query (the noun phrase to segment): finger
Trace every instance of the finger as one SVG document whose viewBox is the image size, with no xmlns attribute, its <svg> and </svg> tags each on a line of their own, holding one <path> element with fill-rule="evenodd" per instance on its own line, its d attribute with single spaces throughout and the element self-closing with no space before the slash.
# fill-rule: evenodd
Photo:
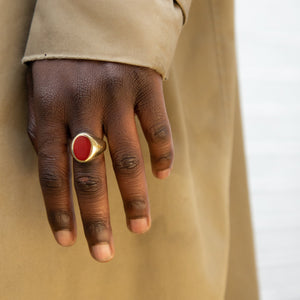
<svg viewBox="0 0 300 300">
<path fill-rule="evenodd" d="M 119 110 L 113 113 L 114 118 L 109 118 L 107 126 L 107 134 L 109 143 L 109 147 L 115 172 L 119 187 L 123 200 L 127 223 L 128 228 L 133 232 L 138 233 L 142 233 L 146 231 L 150 228 L 151 222 L 148 194 L 145 173 L 143 160 L 136 128 L 133 109 L 128 109 L 124 108 L 120 104 Z"/>
<path fill-rule="evenodd" d="M 31 65 L 30 65 L 27 70 L 26 77 L 27 81 L 28 99 L 28 119 L 27 132 L 33 146 L 36 152 L 37 152 L 36 130 L 36 120 L 33 107 L 33 100 L 34 102 L 33 93 L 33 87 L 32 70 Z"/>
<path fill-rule="evenodd" d="M 166 110 L 161 80 L 153 81 L 153 85 L 151 89 L 149 89 L 147 93 L 143 93 L 141 98 L 137 99 L 137 101 L 135 109 L 139 119 L 148 144 L 151 157 L 152 170 L 154 175 L 159 178 L 163 179 L 169 176 L 172 166 L 174 158 L 174 149 L 171 130 Z"/>
<path fill-rule="evenodd" d="M 57 242 L 63 246 L 67 246 L 71 245 L 75 242 L 76 234 L 75 217 L 72 202 L 71 179 L 70 158 L 67 145 L 67 132 L 64 124 L 57 122 L 53 124 L 49 123 L 46 119 L 45 122 L 39 122 L 37 127 L 38 129 L 37 133 L 38 153 L 39 175 L 40 181 L 45 203 L 49 222 Z"/>
<path fill-rule="evenodd" d="M 108 199 L 107 192 L 107 186 L 104 155 L 101 154 L 89 162 L 83 163 L 78 162 L 74 159 L 73 161 L 74 181 L 78 200 L 83 224 L 86 238 L 90 249 L 91 254 L 97 261 L 104 262 L 111 260 L 114 254 L 114 250 L 110 220 Z M 76 122 L 76 124 L 71 131 L 73 137 L 79 133 L 84 131 L 95 137 L 102 138 L 103 134 L 99 122 L 90 118 L 84 122 Z"/>
</svg>

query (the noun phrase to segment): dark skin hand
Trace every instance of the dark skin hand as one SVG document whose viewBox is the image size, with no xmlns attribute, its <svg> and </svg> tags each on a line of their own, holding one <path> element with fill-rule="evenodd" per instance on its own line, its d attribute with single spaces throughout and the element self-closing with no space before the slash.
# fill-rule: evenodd
<svg viewBox="0 0 300 300">
<path fill-rule="evenodd" d="M 57 242 L 63 246 L 73 245 L 76 238 L 76 228 L 71 189 L 72 181 L 70 146 L 71 141 L 79 132 L 86 132 L 98 138 L 107 137 L 108 146 L 123 202 L 128 228 L 135 233 L 144 233 L 151 227 L 151 220 L 144 166 L 134 116 L 137 115 L 149 146 L 153 174 L 160 179 L 166 178 L 170 172 L 173 160 L 173 145 L 170 127 L 165 107 L 161 76 L 151 69 L 129 65 L 107 62 L 76 60 L 43 60 L 33 62 L 28 69 L 29 111 L 28 133 L 38 156 L 39 176 L 49 222 Z M 75 187 L 86 237 L 91 254 L 95 259 L 102 262 L 109 261 L 114 256 L 114 249 L 110 221 L 104 153 L 90 162 L 82 164 L 73 159 L 73 172 Z"/>
</svg>

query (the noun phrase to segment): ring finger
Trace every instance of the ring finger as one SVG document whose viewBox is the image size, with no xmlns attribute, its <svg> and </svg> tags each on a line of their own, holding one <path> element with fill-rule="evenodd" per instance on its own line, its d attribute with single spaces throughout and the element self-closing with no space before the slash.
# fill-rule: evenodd
<svg viewBox="0 0 300 300">
<path fill-rule="evenodd" d="M 107 187 L 104 155 L 102 153 L 91 161 L 85 163 L 81 163 L 73 159 L 74 181 L 82 219 L 86 238 L 92 255 L 97 261 L 105 262 L 112 259 L 114 252 L 111 227 L 109 213 L 109 207 L 107 193 Z M 77 123 L 71 131 L 72 138 L 82 131 L 86 132 L 95 137 L 102 138 L 101 124 L 97 124 L 98 122 L 85 121 L 85 127 L 84 127 Z M 89 128 L 85 130 L 84 128 Z"/>
</svg>

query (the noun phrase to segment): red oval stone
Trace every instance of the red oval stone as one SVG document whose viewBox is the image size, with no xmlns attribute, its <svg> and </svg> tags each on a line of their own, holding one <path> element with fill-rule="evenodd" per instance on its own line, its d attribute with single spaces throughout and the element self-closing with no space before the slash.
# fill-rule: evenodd
<svg viewBox="0 0 300 300">
<path fill-rule="evenodd" d="M 75 141 L 73 146 L 73 150 L 74 154 L 78 160 L 82 160 L 83 161 L 87 159 L 89 157 L 91 149 L 91 143 L 89 139 L 87 137 L 83 136 L 79 136 Z"/>
</svg>

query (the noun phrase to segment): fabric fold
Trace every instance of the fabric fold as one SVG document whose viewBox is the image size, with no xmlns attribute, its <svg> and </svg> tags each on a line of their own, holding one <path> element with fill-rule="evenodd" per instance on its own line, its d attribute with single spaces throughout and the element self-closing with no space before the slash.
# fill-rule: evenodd
<svg viewBox="0 0 300 300">
<path fill-rule="evenodd" d="M 183 16 L 188 10 L 188 1 L 181 1 L 183 6 L 179 6 L 175 1 L 157 0 L 152 1 L 138 0 L 123 1 L 119 0 L 107 0 L 103 1 L 93 0 L 80 1 L 76 0 L 38 0 L 36 6 L 25 54 L 22 60 L 23 64 L 34 60 L 62 58 L 79 59 L 86 59 L 118 62 L 152 68 L 162 75 L 165 80 L 172 60 L 183 24 Z M 187 11 L 182 12 L 182 7 Z"/>
</svg>

